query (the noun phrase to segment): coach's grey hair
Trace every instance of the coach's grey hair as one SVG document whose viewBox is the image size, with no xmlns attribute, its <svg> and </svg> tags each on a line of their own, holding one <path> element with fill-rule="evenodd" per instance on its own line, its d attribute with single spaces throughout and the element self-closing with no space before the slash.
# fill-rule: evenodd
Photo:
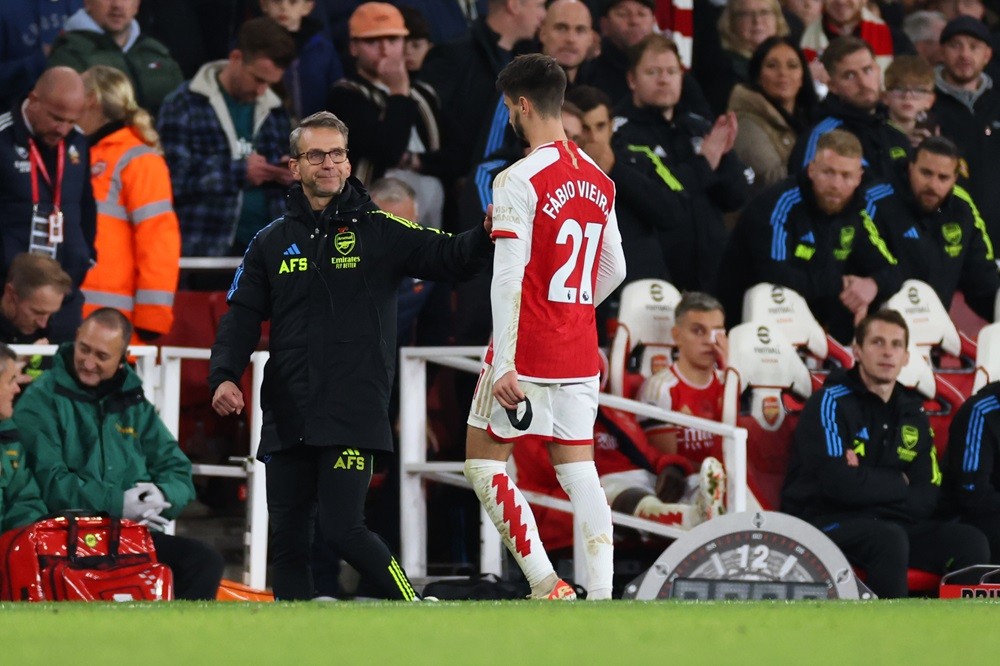
<svg viewBox="0 0 1000 666">
<path fill-rule="evenodd" d="M 928 41 L 930 40 L 937 41 L 943 28 L 948 21 L 940 11 L 921 10 L 908 15 L 903 22 L 903 31 L 912 42 Z"/>
<path fill-rule="evenodd" d="M 292 157 L 296 159 L 299 154 L 299 142 L 302 132 L 308 128 L 327 128 L 339 131 L 344 137 L 346 145 L 348 138 L 348 128 L 345 123 L 332 113 L 325 111 L 321 111 L 304 118 L 290 134 L 290 152 Z"/>
<path fill-rule="evenodd" d="M 391 203 L 406 201 L 415 201 L 416 197 L 416 192 L 410 185 L 400 179 L 392 177 L 384 177 L 373 183 L 369 188 L 369 195 L 373 200 L 377 200 L 378 204 Z"/>
<path fill-rule="evenodd" d="M 724 309 L 720 301 L 707 293 L 693 291 L 684 293 L 680 301 L 675 308 L 674 321 L 679 322 L 685 314 L 692 311 L 699 312 L 706 312 L 719 311 L 725 314 Z"/>
</svg>

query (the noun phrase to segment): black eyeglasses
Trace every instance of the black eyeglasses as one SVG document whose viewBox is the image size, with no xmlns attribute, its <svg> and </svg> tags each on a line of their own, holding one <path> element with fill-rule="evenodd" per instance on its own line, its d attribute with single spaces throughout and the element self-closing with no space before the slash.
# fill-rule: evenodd
<svg viewBox="0 0 1000 666">
<path fill-rule="evenodd" d="M 322 165 L 328 156 L 332 159 L 333 163 L 344 163 L 347 159 L 348 149 L 338 148 L 328 151 L 324 151 L 316 149 L 297 154 L 297 158 L 305 157 L 308 163 L 314 165 Z"/>
</svg>

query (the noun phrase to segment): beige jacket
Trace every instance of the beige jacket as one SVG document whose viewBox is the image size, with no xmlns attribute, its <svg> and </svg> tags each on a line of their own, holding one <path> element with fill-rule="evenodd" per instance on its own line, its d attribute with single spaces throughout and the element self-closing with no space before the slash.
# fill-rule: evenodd
<svg viewBox="0 0 1000 666">
<path fill-rule="evenodd" d="M 741 84 L 737 84 L 731 93 L 728 108 L 737 115 L 738 129 L 734 149 L 739 159 L 752 168 L 756 174 L 753 188 L 756 192 L 787 177 L 787 162 L 796 140 L 796 134 L 778 110 L 761 94 Z"/>
</svg>

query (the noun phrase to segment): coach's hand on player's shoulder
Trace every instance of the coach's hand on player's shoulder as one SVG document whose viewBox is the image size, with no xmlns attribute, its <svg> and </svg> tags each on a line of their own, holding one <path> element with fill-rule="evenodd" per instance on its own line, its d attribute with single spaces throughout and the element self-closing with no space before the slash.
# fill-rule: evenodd
<svg viewBox="0 0 1000 666">
<path fill-rule="evenodd" d="M 504 409 L 516 409 L 518 403 L 524 401 L 526 397 L 519 385 L 516 370 L 511 370 L 505 374 L 493 384 L 493 394 Z"/>
<path fill-rule="evenodd" d="M 212 407 L 219 415 L 226 416 L 233 413 L 240 414 L 245 406 L 243 395 L 240 389 L 232 381 L 224 381 L 217 388 L 212 400 Z"/>
</svg>

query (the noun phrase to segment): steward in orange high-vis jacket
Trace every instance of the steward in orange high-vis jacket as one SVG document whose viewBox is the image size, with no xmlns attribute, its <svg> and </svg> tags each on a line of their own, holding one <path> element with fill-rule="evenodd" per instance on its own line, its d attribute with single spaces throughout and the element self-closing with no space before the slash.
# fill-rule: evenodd
<svg viewBox="0 0 1000 666">
<path fill-rule="evenodd" d="M 92 186 L 97 204 L 97 263 L 89 272 L 82 286 L 85 299 L 83 317 L 101 307 L 112 307 L 119 310 L 132 321 L 139 339 L 149 340 L 170 331 L 173 321 L 173 302 L 178 280 L 181 241 L 178 220 L 175 213 L 169 172 L 148 114 L 137 106 L 128 79 L 115 69 L 97 66 L 84 73 L 88 94 L 88 106 L 81 124 L 91 139 Z"/>
</svg>

